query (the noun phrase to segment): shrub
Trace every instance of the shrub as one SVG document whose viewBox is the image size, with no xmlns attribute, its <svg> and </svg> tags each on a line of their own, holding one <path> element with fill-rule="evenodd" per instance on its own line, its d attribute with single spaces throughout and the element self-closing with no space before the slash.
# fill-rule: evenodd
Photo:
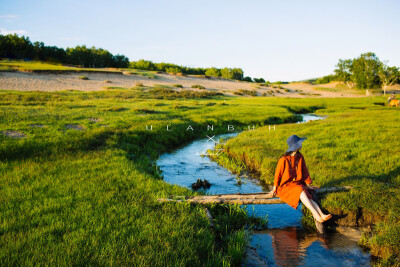
<svg viewBox="0 0 400 267">
<path fill-rule="evenodd" d="M 180 84 L 175 84 L 173 86 L 178 88 L 182 88 L 184 87 Z"/>
<path fill-rule="evenodd" d="M 142 108 L 135 108 L 134 111 L 138 113 L 150 113 L 148 114 L 156 113 L 154 110 Z"/>
<path fill-rule="evenodd" d="M 315 83 L 318 84 L 325 84 L 330 82 L 333 81 L 338 78 L 336 75 L 329 75 L 322 77 L 316 80 Z"/>
<path fill-rule="evenodd" d="M 140 87 L 144 86 L 143 85 L 143 83 L 139 81 L 135 81 L 135 86 Z"/>
<path fill-rule="evenodd" d="M 82 80 L 89 80 L 89 78 L 88 77 L 84 75 L 80 75 L 78 78 Z"/>
<path fill-rule="evenodd" d="M 265 80 L 262 78 L 254 78 L 254 81 L 257 83 L 265 83 Z"/>
<path fill-rule="evenodd" d="M 290 90 L 288 89 L 284 89 L 285 92 L 290 92 Z"/>
<path fill-rule="evenodd" d="M 223 95 L 222 93 L 218 92 L 202 91 L 186 90 L 176 91 L 172 89 L 168 88 L 151 88 L 145 93 L 140 93 L 136 96 L 138 97 L 145 98 L 149 98 L 162 99 L 191 98 L 209 98 L 213 96 Z"/>
<path fill-rule="evenodd" d="M 255 90 L 249 90 L 243 89 L 239 89 L 238 91 L 243 94 L 245 94 L 253 96 L 257 96 L 257 91 Z"/>
<path fill-rule="evenodd" d="M 183 73 L 182 74 L 182 69 L 181 69 L 178 67 L 168 67 L 164 70 L 168 73 L 171 74 L 178 74 L 182 75 Z"/>
<path fill-rule="evenodd" d="M 193 85 L 191 86 L 192 88 L 205 89 L 205 87 L 201 85 Z"/>
</svg>

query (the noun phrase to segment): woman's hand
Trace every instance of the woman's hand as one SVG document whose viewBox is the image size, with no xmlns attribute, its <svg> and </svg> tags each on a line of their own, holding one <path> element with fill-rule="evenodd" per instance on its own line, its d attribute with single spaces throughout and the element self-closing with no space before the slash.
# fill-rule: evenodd
<svg viewBox="0 0 400 267">
<path fill-rule="evenodd" d="M 273 188 L 272 193 L 275 198 L 277 191 L 277 187 L 275 186 L 273 186 Z"/>
<path fill-rule="evenodd" d="M 312 186 L 308 185 L 308 188 L 315 190 L 319 189 L 320 188 L 316 186 Z"/>
</svg>

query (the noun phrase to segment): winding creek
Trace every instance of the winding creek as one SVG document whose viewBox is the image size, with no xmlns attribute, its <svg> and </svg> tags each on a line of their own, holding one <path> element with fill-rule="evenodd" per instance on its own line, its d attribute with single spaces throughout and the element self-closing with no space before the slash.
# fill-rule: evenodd
<svg viewBox="0 0 400 267">
<path fill-rule="evenodd" d="M 296 266 L 300 265 L 307 266 L 315 266 L 319 265 L 330 266 L 371 266 L 371 254 L 363 252 L 357 244 L 357 238 L 345 236 L 339 233 L 332 233 L 322 236 L 314 232 L 307 231 L 302 227 L 301 220 L 302 214 L 300 206 L 297 211 L 285 204 L 275 204 L 273 205 L 246 205 L 248 212 L 261 217 L 268 216 L 268 230 L 260 231 L 254 231 L 246 250 L 247 254 L 243 262 L 242 266 Z M 189 188 L 198 178 L 206 179 L 212 184 L 210 188 L 204 191 L 210 194 L 247 193 L 267 192 L 271 190 L 257 179 L 252 177 L 242 178 L 242 184 L 238 185 L 236 175 L 205 156 L 201 156 L 208 148 L 213 148 L 215 143 L 206 137 L 205 139 L 196 140 L 185 146 L 164 154 L 157 160 L 157 164 L 162 172 L 165 181 Z M 240 133 L 231 133 L 216 136 L 212 140 L 228 139 L 234 137 Z M 322 117 L 308 114 L 303 114 L 303 123 L 312 120 L 322 119 Z"/>
</svg>

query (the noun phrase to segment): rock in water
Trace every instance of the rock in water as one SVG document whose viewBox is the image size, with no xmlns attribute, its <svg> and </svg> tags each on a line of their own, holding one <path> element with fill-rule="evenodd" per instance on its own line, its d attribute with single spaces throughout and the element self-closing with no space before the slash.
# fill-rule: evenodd
<svg viewBox="0 0 400 267">
<path fill-rule="evenodd" d="M 201 188 L 207 189 L 210 188 L 211 184 L 206 179 L 200 180 L 202 179 L 197 179 L 197 181 L 191 185 L 191 186 L 193 190 L 197 190 Z"/>
</svg>

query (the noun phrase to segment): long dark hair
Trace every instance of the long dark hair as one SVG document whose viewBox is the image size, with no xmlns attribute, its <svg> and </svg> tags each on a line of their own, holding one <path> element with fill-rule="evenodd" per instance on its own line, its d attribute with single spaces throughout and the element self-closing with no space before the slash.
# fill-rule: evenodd
<svg viewBox="0 0 400 267">
<path fill-rule="evenodd" d="M 279 159 L 283 157 L 285 157 L 291 154 L 292 153 L 294 152 L 292 151 L 288 151 L 290 152 L 286 152 L 282 154 L 279 158 Z M 296 156 L 301 156 L 301 154 L 299 150 L 298 150 L 295 155 Z"/>
</svg>

